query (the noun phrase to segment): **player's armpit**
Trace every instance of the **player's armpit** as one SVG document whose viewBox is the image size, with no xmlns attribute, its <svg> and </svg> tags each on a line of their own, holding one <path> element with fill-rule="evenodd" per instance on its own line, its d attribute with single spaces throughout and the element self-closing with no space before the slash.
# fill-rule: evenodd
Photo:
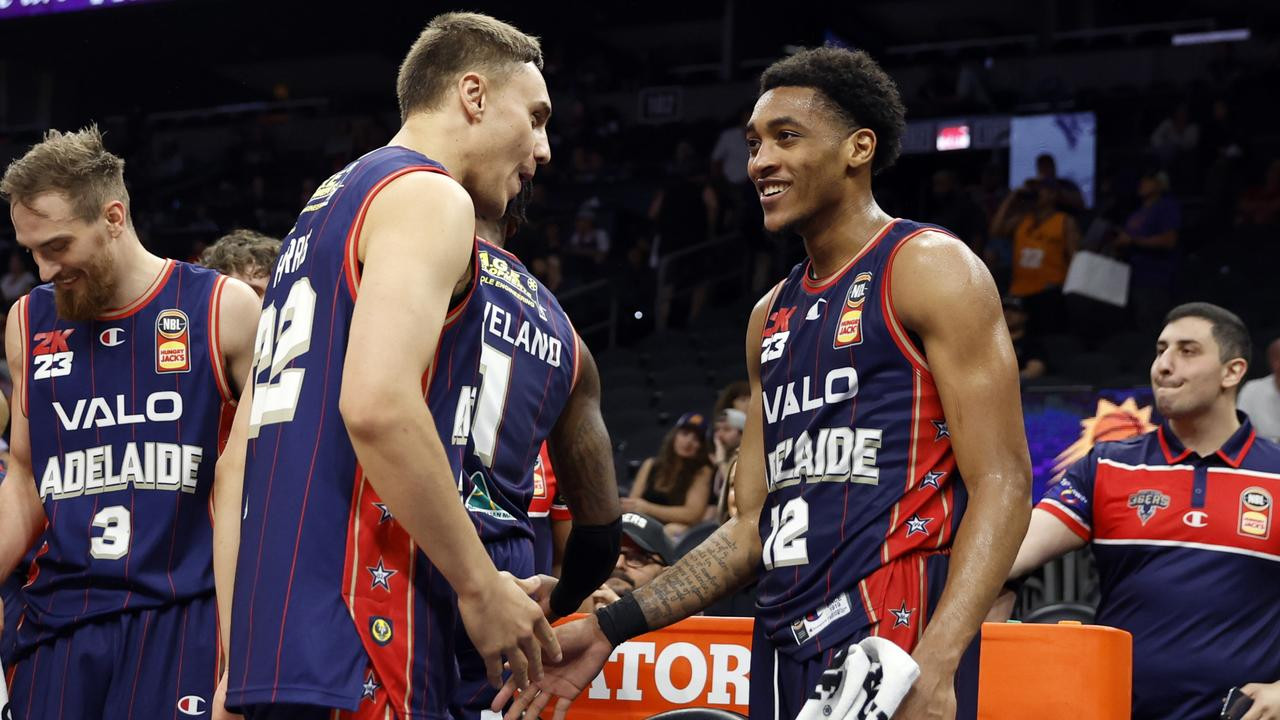
<svg viewBox="0 0 1280 720">
<path fill-rule="evenodd" d="M 8 577 L 43 530 L 46 518 L 36 487 L 31 466 L 29 426 L 25 410 L 25 365 L 24 320 L 21 316 L 26 302 L 25 297 L 10 308 L 6 329 L 5 347 L 13 384 L 10 433 L 10 458 L 5 479 L 0 486 L 0 577 Z"/>
<path fill-rule="evenodd" d="M 970 499 L 954 543 L 945 589 L 916 654 L 947 663 L 958 662 L 1005 580 L 1027 527 L 1030 511 L 1031 467 L 1022 418 L 1017 364 L 994 282 L 980 260 L 959 240 L 941 233 L 925 232 L 900 248 L 891 270 L 892 301 L 901 324 L 921 337 L 925 357 L 939 394 L 961 476 Z"/>
<path fill-rule="evenodd" d="M 249 375 L 254 352 L 254 344 L 261 306 L 261 301 L 253 290 L 243 282 L 227 277 L 220 296 L 218 331 L 224 368 L 233 394 L 238 397 L 244 388 Z"/>
<path fill-rule="evenodd" d="M 547 446 L 556 478 L 577 525 L 604 525 L 612 522 L 620 516 L 618 489 L 616 483 L 610 439 L 600 411 L 601 388 L 598 370 L 593 357 L 584 343 L 580 343 L 578 381 L 547 440 Z"/>
</svg>

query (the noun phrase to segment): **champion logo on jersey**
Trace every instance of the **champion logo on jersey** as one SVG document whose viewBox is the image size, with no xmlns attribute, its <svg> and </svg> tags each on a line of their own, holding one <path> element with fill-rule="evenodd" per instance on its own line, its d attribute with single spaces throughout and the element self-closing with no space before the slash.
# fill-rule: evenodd
<svg viewBox="0 0 1280 720">
<path fill-rule="evenodd" d="M 124 329 L 117 327 L 104 329 L 99 335 L 99 340 L 102 345 L 108 347 L 114 347 L 124 343 Z"/>
<path fill-rule="evenodd" d="M 178 701 L 177 706 L 178 711 L 184 715 L 191 716 L 200 716 L 205 714 L 207 702 L 204 698 L 194 695 L 188 695 L 183 697 Z"/>
<path fill-rule="evenodd" d="M 1171 500 L 1169 496 L 1158 490 L 1141 490 L 1130 495 L 1128 499 L 1128 507 L 1136 510 L 1137 515 L 1140 521 L 1144 526 L 1158 511 L 1169 507 Z"/>
<path fill-rule="evenodd" d="M 805 316 L 805 321 L 812 321 L 820 319 L 827 301 L 825 298 L 819 298 L 808 310 Z"/>
<path fill-rule="evenodd" d="M 156 362 L 155 369 L 158 374 L 189 372 L 191 368 L 189 322 L 187 315 L 178 308 L 163 309 L 157 316 L 156 325 Z"/>
</svg>

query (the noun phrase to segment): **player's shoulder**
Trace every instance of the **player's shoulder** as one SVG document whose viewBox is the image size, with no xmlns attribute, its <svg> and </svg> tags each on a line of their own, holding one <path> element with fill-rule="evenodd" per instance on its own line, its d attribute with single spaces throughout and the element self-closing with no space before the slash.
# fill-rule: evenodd
<svg viewBox="0 0 1280 720">
<path fill-rule="evenodd" d="M 931 262 L 951 258 L 966 261 L 974 255 L 968 245 L 953 232 L 943 226 L 906 219 L 895 220 L 892 230 L 898 236 L 896 244 L 902 244 L 902 253 L 926 255 Z"/>
</svg>

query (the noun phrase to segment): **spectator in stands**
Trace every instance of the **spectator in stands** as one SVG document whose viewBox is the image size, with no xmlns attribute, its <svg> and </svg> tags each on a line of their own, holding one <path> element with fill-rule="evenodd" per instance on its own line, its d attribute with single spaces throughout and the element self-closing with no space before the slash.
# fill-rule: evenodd
<svg viewBox="0 0 1280 720">
<path fill-rule="evenodd" d="M 1191 120 L 1189 106 L 1185 102 L 1179 104 L 1171 115 L 1165 118 L 1155 129 L 1150 140 L 1152 150 L 1160 159 L 1165 167 L 1171 167 L 1180 156 L 1187 156 L 1194 153 L 1199 144 L 1200 126 Z"/>
<path fill-rule="evenodd" d="M 750 398 L 750 388 L 747 381 L 738 381 L 726 385 L 719 394 L 713 410 L 713 416 L 718 417 L 725 409 L 734 408 L 746 414 Z"/>
<path fill-rule="evenodd" d="M 974 252 L 981 256 L 985 248 L 987 227 L 987 220 L 982 210 L 967 193 L 963 192 L 955 171 L 944 169 L 935 172 L 932 177 L 931 191 L 925 202 L 922 217 L 926 220 L 946 228 L 970 245 Z"/>
<path fill-rule="evenodd" d="M 1083 212 L 1085 207 L 1082 193 L 1078 185 L 1069 178 L 1057 176 L 1056 161 L 1052 154 L 1045 153 L 1038 156 L 1036 160 L 1036 176 L 1039 181 L 1057 190 L 1057 200 L 1059 208 L 1073 215 Z"/>
<path fill-rule="evenodd" d="M 1044 327 L 1062 317 L 1062 288 L 1070 261 L 1079 245 L 1079 230 L 1073 218 L 1058 208 L 1057 189 L 1033 178 L 1003 202 L 993 222 L 993 234 L 1013 235 L 1013 264 L 1008 294 L 1022 299 L 1029 315 Z M 1042 332 L 1043 327 L 1031 330 Z"/>
<path fill-rule="evenodd" d="M 592 612 L 602 606 L 612 603 L 651 581 L 674 561 L 674 551 L 664 529 L 663 523 L 655 518 L 641 513 L 627 512 L 622 515 L 622 543 L 614 571 L 609 579 L 582 604 L 579 612 Z"/>
<path fill-rule="evenodd" d="M 629 496 L 621 501 L 623 511 L 645 513 L 663 522 L 669 535 L 677 536 L 701 520 L 705 512 L 711 490 L 712 468 L 705 446 L 706 425 L 704 415 L 696 412 L 688 412 L 681 416 L 664 438 L 658 456 L 646 459 L 639 470 Z"/>
<path fill-rule="evenodd" d="M 200 264 L 246 283 L 262 298 L 270 278 L 270 274 L 281 246 L 281 241 L 252 230 L 237 229 L 218 239 L 215 243 L 204 250 L 199 259 Z"/>
<path fill-rule="evenodd" d="M 1177 249 L 1181 224 L 1181 210 L 1177 201 L 1168 195 L 1169 187 L 1168 177 L 1164 172 L 1152 170 L 1144 174 L 1138 182 L 1139 207 L 1128 218 L 1121 232 L 1117 233 L 1115 243 L 1127 257 L 1132 269 L 1130 285 L 1130 305 L 1140 329 L 1149 329 L 1156 324 L 1169 307 L 1177 268 Z"/>
<path fill-rule="evenodd" d="M 15 249 L 9 254 L 7 271 L 0 281 L 0 295 L 7 307 L 31 290 L 36 284 L 36 278 L 28 267 L 22 251 Z"/>
<path fill-rule="evenodd" d="M 1262 184 L 1249 187 L 1242 195 L 1237 206 L 1237 224 L 1248 226 L 1271 226 L 1280 224 L 1280 157 L 1271 161 L 1267 168 Z"/>
<path fill-rule="evenodd" d="M 651 261 L 655 268 L 666 258 L 676 253 L 696 246 L 713 238 L 719 211 L 719 202 L 713 187 L 699 168 L 706 167 L 697 162 L 693 143 L 683 139 L 677 143 L 674 156 L 667 166 L 667 178 L 651 200 L 648 215 L 654 226 L 655 234 Z M 655 322 L 659 330 L 667 327 L 674 295 L 678 291 L 692 289 L 687 317 L 691 323 L 701 314 L 709 289 L 705 275 L 717 265 L 708 253 L 695 251 L 671 262 L 663 277 Z"/>
<path fill-rule="evenodd" d="M 597 278 L 602 274 L 611 246 L 609 233 L 596 225 L 598 200 L 596 204 L 586 204 L 578 211 L 575 221 L 575 228 L 564 251 L 572 275 L 587 282 Z"/>
<path fill-rule="evenodd" d="M 721 132 L 711 154 L 711 179 L 727 215 L 726 229 L 740 236 L 743 250 L 752 254 L 753 266 L 751 284 L 753 294 L 762 291 L 773 274 L 771 245 L 763 233 L 763 217 L 757 188 L 748 178 L 745 128 L 754 105 L 748 104 L 740 108 L 726 128 Z"/>
<path fill-rule="evenodd" d="M 1036 379 L 1046 374 L 1047 366 L 1044 360 L 1045 354 L 1041 345 L 1036 337 L 1028 331 L 1028 314 L 1021 298 L 1006 295 L 1002 300 L 1004 318 L 1008 327 L 1017 359 L 1020 375 L 1023 380 Z"/>
<path fill-rule="evenodd" d="M 1280 495 L 1280 446 L 1257 436 L 1249 418 L 1236 411 L 1236 395 L 1251 356 L 1249 333 L 1238 316 L 1208 303 L 1191 303 L 1172 309 L 1160 334 L 1150 374 L 1157 408 L 1166 421 L 1156 431 L 1129 440 L 1100 443 L 1069 469 L 1038 504 L 1009 577 L 1019 579 L 1054 558 L 1091 544 L 1100 577 L 1102 602 L 1095 623 L 1124 629 L 1133 635 L 1133 717 L 1147 719 L 1216 717 L 1228 690 L 1236 685 L 1268 710 L 1248 717 L 1276 717 L 1280 709 L 1280 542 L 1274 503 Z M 1000 600 L 991 620 L 1008 615 Z"/>
<path fill-rule="evenodd" d="M 730 407 L 717 414 L 713 427 L 713 448 L 711 456 L 714 472 L 710 500 L 713 504 L 723 495 L 730 464 L 736 457 L 741 441 L 746 419 L 746 412 Z M 715 519 L 716 505 L 708 507 L 707 520 Z"/>
<path fill-rule="evenodd" d="M 1246 413 L 1259 435 L 1280 442 L 1280 337 L 1269 345 L 1267 352 L 1267 360 L 1272 373 L 1268 376 L 1252 380 L 1244 384 L 1239 397 L 1238 408 Z"/>
</svg>

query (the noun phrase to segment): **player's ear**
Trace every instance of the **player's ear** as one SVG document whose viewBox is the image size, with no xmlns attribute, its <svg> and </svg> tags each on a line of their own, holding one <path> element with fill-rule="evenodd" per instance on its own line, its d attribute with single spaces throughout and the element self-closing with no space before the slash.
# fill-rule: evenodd
<svg viewBox="0 0 1280 720">
<path fill-rule="evenodd" d="M 851 170 L 855 170 L 865 167 L 870 167 L 873 160 L 877 141 L 874 131 L 868 128 L 858 128 L 847 137 L 844 144 L 848 165 Z"/>
<path fill-rule="evenodd" d="M 457 87 L 459 98 L 470 122 L 476 122 L 481 119 L 487 104 L 487 97 L 488 83 L 484 76 L 476 72 L 468 72 L 460 76 Z"/>
<path fill-rule="evenodd" d="M 1224 388 L 1230 388 L 1239 386 L 1243 381 L 1247 373 L 1248 365 L 1247 361 L 1243 358 L 1235 358 L 1224 365 L 1222 383 Z"/>
<path fill-rule="evenodd" d="M 113 200 L 105 205 L 103 209 L 103 219 L 106 223 L 110 234 L 113 238 L 118 237 L 128 224 L 128 214 L 126 209 L 124 203 L 118 200 Z"/>
</svg>

